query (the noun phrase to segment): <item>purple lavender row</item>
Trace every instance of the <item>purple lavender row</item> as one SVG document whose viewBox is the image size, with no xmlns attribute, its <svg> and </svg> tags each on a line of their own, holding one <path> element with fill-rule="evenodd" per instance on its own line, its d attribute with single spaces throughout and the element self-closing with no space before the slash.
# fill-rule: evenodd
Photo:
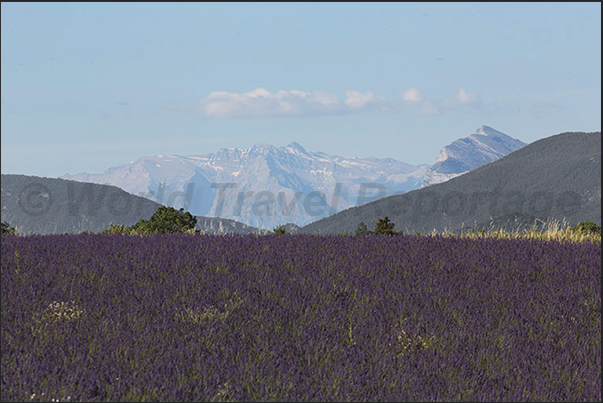
<svg viewBox="0 0 603 403">
<path fill-rule="evenodd" d="M 59 235 L 21 237 L 3 236 L 1 254 L 1 401 L 268 401 L 406 401 L 410 400 L 531 401 L 601 401 L 601 243 L 552 242 L 520 239 L 469 239 L 435 236 L 220 236 L 166 235 L 147 236 Z"/>
</svg>

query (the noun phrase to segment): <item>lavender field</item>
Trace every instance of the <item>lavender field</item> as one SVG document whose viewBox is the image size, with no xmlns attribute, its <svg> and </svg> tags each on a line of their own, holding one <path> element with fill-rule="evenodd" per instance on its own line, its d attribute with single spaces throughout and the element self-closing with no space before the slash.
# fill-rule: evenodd
<svg viewBox="0 0 603 403">
<path fill-rule="evenodd" d="M 601 401 L 601 242 L 561 242 L 519 239 L 468 238 L 436 236 L 232 236 L 176 235 L 133 236 L 129 235 L 1 236 L 1 401 L 572 401 Z"/>
</svg>

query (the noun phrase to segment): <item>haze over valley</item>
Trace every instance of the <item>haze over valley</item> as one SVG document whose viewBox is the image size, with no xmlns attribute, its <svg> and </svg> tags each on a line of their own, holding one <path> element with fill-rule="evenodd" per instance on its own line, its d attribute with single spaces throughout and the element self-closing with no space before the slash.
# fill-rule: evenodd
<svg viewBox="0 0 603 403">
<path fill-rule="evenodd" d="M 177 156 L 156 155 L 143 157 L 126 165 L 110 168 L 102 174 L 89 174 L 63 175 L 62 179 L 114 185 L 128 192 L 177 208 L 183 208 L 195 215 L 231 219 L 256 227 L 270 229 L 290 222 L 300 227 L 343 210 L 387 196 L 404 193 L 431 184 L 442 182 L 497 159 L 525 145 L 523 142 L 487 126 L 481 126 L 474 133 L 462 138 L 443 148 L 434 164 L 412 165 L 389 158 L 349 158 L 308 151 L 297 142 L 281 148 L 266 144 L 259 144 L 247 149 L 229 148 L 207 155 Z"/>
</svg>

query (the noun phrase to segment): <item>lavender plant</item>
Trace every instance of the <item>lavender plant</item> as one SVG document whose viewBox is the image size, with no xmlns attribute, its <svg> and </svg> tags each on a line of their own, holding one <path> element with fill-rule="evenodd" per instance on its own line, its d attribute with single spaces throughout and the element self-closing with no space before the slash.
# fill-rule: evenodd
<svg viewBox="0 0 603 403">
<path fill-rule="evenodd" d="M 560 242 L 531 239 L 468 238 L 435 236 L 359 237 L 299 235 L 285 236 L 249 236 L 167 235 L 134 236 L 90 234 L 16 237 L 1 237 L 1 401 L 387 401 L 430 400 L 479 401 L 601 401 L 601 242 Z"/>
</svg>

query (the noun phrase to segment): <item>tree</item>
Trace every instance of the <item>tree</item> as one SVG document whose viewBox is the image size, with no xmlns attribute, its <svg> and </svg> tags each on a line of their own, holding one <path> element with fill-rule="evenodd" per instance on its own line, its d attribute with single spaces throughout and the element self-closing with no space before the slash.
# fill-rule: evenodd
<svg viewBox="0 0 603 403">
<path fill-rule="evenodd" d="M 1 234 L 16 235 L 16 231 L 14 227 L 11 227 L 9 223 L 7 222 L 2 222 L 1 225 Z"/>
<path fill-rule="evenodd" d="M 172 207 L 161 206 L 157 210 L 150 218 L 148 221 L 144 220 L 141 220 L 134 225 L 132 229 L 137 233 L 152 233 L 156 234 L 179 233 L 194 231 L 197 222 L 196 218 L 182 208 L 178 211 Z"/>
<path fill-rule="evenodd" d="M 365 223 L 361 221 L 358 225 L 357 229 L 356 230 L 355 235 L 368 235 L 371 233 L 368 229 Z"/>
<path fill-rule="evenodd" d="M 286 234 L 286 230 L 284 226 L 282 225 L 275 227 L 272 232 L 273 234 L 278 235 L 282 235 Z"/>
<path fill-rule="evenodd" d="M 378 219 L 378 220 L 375 225 L 375 227 L 374 234 L 383 235 L 400 235 L 403 233 L 401 232 L 395 231 L 394 228 L 395 224 L 391 222 L 390 221 L 387 215 L 382 219 Z"/>
<path fill-rule="evenodd" d="M 132 226 L 116 225 L 111 224 L 111 227 L 102 233 L 106 234 L 162 234 L 194 232 L 197 221 L 196 218 L 182 208 L 178 211 L 172 207 L 161 206 L 157 210 L 148 220 L 142 219 Z"/>
</svg>

